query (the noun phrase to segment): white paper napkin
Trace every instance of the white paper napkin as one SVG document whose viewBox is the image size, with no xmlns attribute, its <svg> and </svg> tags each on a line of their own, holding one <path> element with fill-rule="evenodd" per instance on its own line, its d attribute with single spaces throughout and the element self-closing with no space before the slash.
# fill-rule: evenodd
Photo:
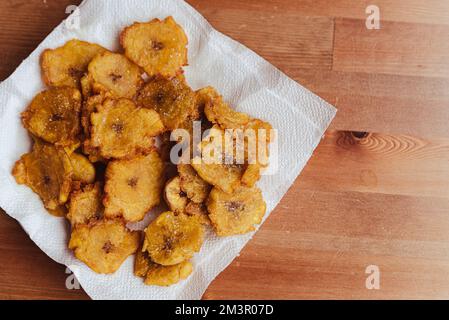
<svg viewBox="0 0 449 320">
<path fill-rule="evenodd" d="M 30 140 L 20 121 L 20 114 L 38 92 L 44 88 L 40 75 L 39 57 L 44 48 L 55 48 L 74 38 L 98 43 L 111 50 L 119 50 L 118 35 L 124 27 L 136 21 L 148 21 L 154 18 L 164 18 L 170 15 L 183 27 L 189 38 L 189 65 L 186 69 L 186 78 L 194 90 L 208 85 L 214 86 L 237 109 L 270 122 L 278 131 L 278 169 L 275 174 L 263 176 L 259 184 L 267 203 L 267 217 L 278 203 L 304 167 L 336 112 L 334 108 L 286 76 L 259 56 L 247 48 L 213 29 L 201 15 L 186 3 L 180 0 L 89 0 L 85 0 L 70 17 L 71 23 L 61 23 L 0 87 L 0 205 L 9 215 L 18 220 L 34 242 L 52 259 L 69 267 L 74 273 L 85 291 L 94 299 L 200 299 L 209 284 L 240 252 L 252 235 L 221 238 L 209 234 L 200 253 L 193 258 L 194 272 L 188 279 L 168 288 L 144 285 L 142 279 L 133 275 L 133 257 L 129 258 L 114 275 L 98 275 L 74 257 L 71 251 L 67 249 L 69 226 L 63 218 L 55 218 L 47 213 L 37 195 L 25 186 L 19 186 L 10 173 L 16 160 L 30 149 Z M 79 29 L 70 28 L 79 21 Z"/>
</svg>

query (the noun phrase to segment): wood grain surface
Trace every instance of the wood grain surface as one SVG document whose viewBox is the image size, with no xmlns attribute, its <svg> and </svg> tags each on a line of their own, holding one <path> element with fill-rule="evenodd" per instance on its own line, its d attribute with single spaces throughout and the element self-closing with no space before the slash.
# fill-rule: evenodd
<svg viewBox="0 0 449 320">
<path fill-rule="evenodd" d="M 235 261 L 211 284 L 203 298 L 208 299 L 370 299 L 449 298 L 449 0 L 377 0 L 373 1 L 333 0 L 188 0 L 216 28 L 252 49 L 298 82 L 336 106 L 339 113 L 303 172 L 264 225 Z M 87 295 L 81 290 L 67 290 L 65 284 L 67 275 L 63 266 L 57 264 L 40 251 L 16 222 L 2 212 L 0 218 L 0 299 L 87 299 Z M 66 17 L 65 8 L 81 1 L 69 0 L 5 0 L 0 2 L 0 51 L 2 55 L 0 79 L 5 80 L 58 23 Z M 379 5 L 381 15 L 381 30 L 365 29 L 365 8 L 371 4 Z M 380 268 L 380 290 L 367 290 L 365 268 L 374 264 Z"/>
</svg>

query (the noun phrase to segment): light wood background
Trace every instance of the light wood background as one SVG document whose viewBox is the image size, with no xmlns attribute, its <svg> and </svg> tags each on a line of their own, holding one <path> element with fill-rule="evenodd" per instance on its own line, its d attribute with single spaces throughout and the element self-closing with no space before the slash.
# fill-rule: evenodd
<svg viewBox="0 0 449 320">
<path fill-rule="evenodd" d="M 246 1 L 224 0 L 189 0 L 217 29 L 249 47 L 296 80 L 337 107 L 339 113 L 307 166 L 280 204 L 243 252 L 211 285 L 204 295 L 204 299 L 315 299 L 430 298 L 449 299 L 449 0 L 256 0 Z M 51 299 L 82 299 L 87 297 L 82 290 L 66 290 L 65 285 L 65 268 L 55 263 L 36 247 L 17 223 L 2 212 L 0 216 L 0 298 Z M 73 0 L 2 0 L 0 4 L 0 78 L 5 80 L 21 62 L 65 16 L 65 6 L 81 2 Z M 365 8 L 370 4 L 379 5 L 381 12 L 381 30 L 367 30 L 365 26 Z M 366 290 L 365 285 L 367 265 L 378 265 L 381 273 L 380 290 Z"/>
</svg>

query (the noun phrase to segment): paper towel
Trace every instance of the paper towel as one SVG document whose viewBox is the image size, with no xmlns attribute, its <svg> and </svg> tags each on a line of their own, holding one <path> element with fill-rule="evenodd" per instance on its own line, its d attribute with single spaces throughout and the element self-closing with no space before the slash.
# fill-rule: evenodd
<svg viewBox="0 0 449 320">
<path fill-rule="evenodd" d="M 268 121 L 278 130 L 278 169 L 275 174 L 263 176 L 259 184 L 267 203 L 266 218 L 278 203 L 304 167 L 336 112 L 334 108 L 289 78 L 249 49 L 213 29 L 201 15 L 186 3 L 180 0 L 85 0 L 69 18 L 71 23 L 61 23 L 0 87 L 0 205 L 9 215 L 18 220 L 30 237 L 49 257 L 71 269 L 88 295 L 94 299 L 200 299 L 209 284 L 239 253 L 253 234 L 223 238 L 218 238 L 209 232 L 203 247 L 193 260 L 194 272 L 188 279 L 168 288 L 144 285 L 142 279 L 133 275 L 133 257 L 128 258 L 114 275 L 98 275 L 74 257 L 71 251 L 67 249 L 69 230 L 67 223 L 63 218 L 55 218 L 47 213 L 37 195 L 25 186 L 19 186 L 10 173 L 16 160 L 30 149 L 31 142 L 20 121 L 20 114 L 38 92 L 44 88 L 40 75 L 39 56 L 44 49 L 57 47 L 74 38 L 97 43 L 111 50 L 119 50 L 118 35 L 124 27 L 136 21 L 148 21 L 154 18 L 162 19 L 170 15 L 183 27 L 189 39 L 189 66 L 185 68 L 188 82 L 194 90 L 209 85 L 216 88 L 236 109 Z M 79 21 L 79 28 L 72 29 Z"/>
</svg>

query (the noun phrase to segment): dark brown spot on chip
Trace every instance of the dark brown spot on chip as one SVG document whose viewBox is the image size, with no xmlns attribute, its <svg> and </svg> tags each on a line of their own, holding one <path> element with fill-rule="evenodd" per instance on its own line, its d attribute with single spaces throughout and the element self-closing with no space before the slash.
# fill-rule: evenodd
<svg viewBox="0 0 449 320">
<path fill-rule="evenodd" d="M 112 73 L 108 76 L 111 78 L 112 82 L 116 83 L 116 82 L 122 78 L 122 75 L 117 74 L 113 73 Z"/>
<path fill-rule="evenodd" d="M 76 68 L 71 67 L 68 71 L 69 76 L 75 79 L 76 80 L 80 79 L 84 74 L 84 71 Z"/>
<path fill-rule="evenodd" d="M 51 181 L 51 178 L 47 175 L 45 175 L 43 179 L 44 180 L 44 184 L 47 185 L 49 185 Z"/>
<path fill-rule="evenodd" d="M 163 250 L 169 251 L 173 249 L 173 239 L 169 237 L 165 237 L 164 241 L 164 245 Z"/>
<path fill-rule="evenodd" d="M 165 95 L 161 92 L 157 92 L 159 93 L 155 94 L 154 99 L 155 103 L 159 105 L 163 104 L 165 99 Z"/>
<path fill-rule="evenodd" d="M 243 209 L 244 207 L 243 203 L 234 201 L 230 201 L 232 202 L 227 202 L 226 201 L 225 206 L 227 210 L 227 211 L 231 212 L 235 212 Z"/>
<path fill-rule="evenodd" d="M 122 123 L 116 123 L 112 124 L 112 130 L 117 134 L 121 134 L 123 131 L 124 127 Z"/>
<path fill-rule="evenodd" d="M 151 45 L 153 50 L 158 51 L 162 50 L 165 47 L 163 43 L 158 41 L 152 41 L 152 45 Z"/>
<path fill-rule="evenodd" d="M 63 115 L 59 114 L 53 114 L 50 118 L 50 122 L 58 121 L 62 121 L 63 119 Z"/>
<path fill-rule="evenodd" d="M 114 246 L 110 241 L 108 241 L 103 245 L 102 249 L 106 252 L 104 253 L 108 254 L 113 250 Z"/>
<path fill-rule="evenodd" d="M 133 188 L 137 186 L 138 180 L 138 178 L 136 177 L 132 177 L 134 178 L 130 178 L 127 182 L 127 183 L 130 187 L 134 187 Z"/>
</svg>

